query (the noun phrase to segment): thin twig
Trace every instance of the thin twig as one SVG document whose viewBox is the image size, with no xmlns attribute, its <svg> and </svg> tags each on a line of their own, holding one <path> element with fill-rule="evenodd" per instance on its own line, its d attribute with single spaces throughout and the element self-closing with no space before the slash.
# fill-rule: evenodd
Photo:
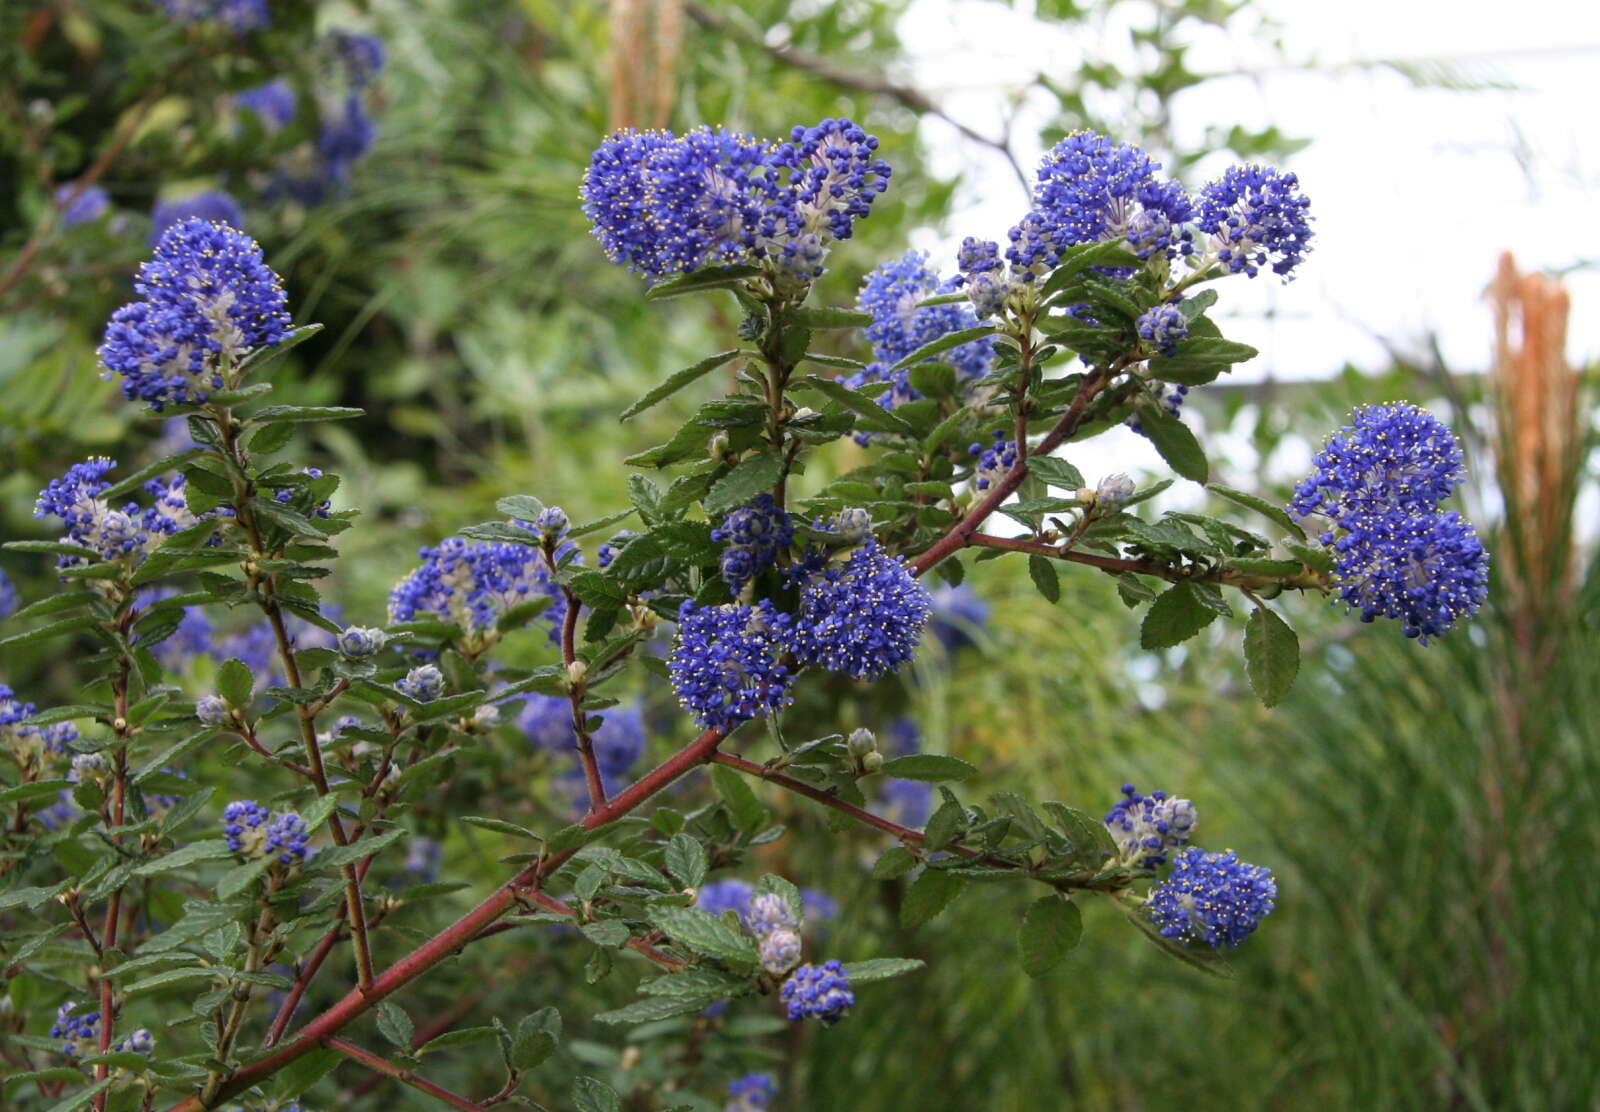
<svg viewBox="0 0 1600 1112">
<path fill-rule="evenodd" d="M 348 1057 L 378 1074 L 385 1075 L 399 1081 L 465 1112 L 482 1112 L 484 1106 L 460 1096 L 441 1086 L 400 1067 L 377 1055 L 338 1038 L 329 1037 L 322 1040 L 324 1046 Z"/>
</svg>

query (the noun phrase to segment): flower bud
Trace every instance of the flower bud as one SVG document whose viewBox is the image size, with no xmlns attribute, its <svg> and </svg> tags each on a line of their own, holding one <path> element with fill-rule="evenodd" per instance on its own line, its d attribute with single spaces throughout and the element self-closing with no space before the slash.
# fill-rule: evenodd
<svg viewBox="0 0 1600 1112">
<path fill-rule="evenodd" d="M 543 534 L 547 540 L 557 540 L 566 533 L 570 523 L 567 514 L 560 507 L 552 506 L 542 510 L 534 522 L 534 529 Z"/>
<path fill-rule="evenodd" d="M 768 931 L 759 944 L 759 961 L 764 970 L 776 977 L 781 977 L 800 963 L 801 951 L 801 938 L 794 930 L 782 928 Z"/>
<path fill-rule="evenodd" d="M 219 725 L 225 721 L 229 714 L 229 709 L 222 698 L 214 694 L 208 694 L 199 699 L 196 704 L 196 715 L 203 724 L 210 726 Z"/>
<path fill-rule="evenodd" d="M 474 711 L 473 722 L 476 727 L 483 730 L 491 729 L 498 725 L 501 717 L 501 710 L 498 705 L 490 704 L 482 704 Z"/>
<path fill-rule="evenodd" d="M 429 702 L 440 697 L 444 693 L 446 681 L 441 671 L 435 665 L 427 664 L 413 669 L 396 684 L 396 688 L 403 694 L 419 702 Z"/>
<path fill-rule="evenodd" d="M 382 629 L 351 626 L 344 630 L 337 639 L 337 645 L 340 652 L 351 659 L 360 659 L 374 655 L 383 648 L 387 640 L 387 635 Z"/>
<path fill-rule="evenodd" d="M 884 758 L 881 752 L 875 751 L 863 755 L 860 759 L 863 770 L 867 773 L 875 773 L 883 767 Z"/>
<path fill-rule="evenodd" d="M 72 778 L 80 782 L 101 778 L 108 768 L 105 758 L 97 754 L 78 754 L 71 759 Z"/>
<path fill-rule="evenodd" d="M 1096 491 L 1096 500 L 1108 510 L 1119 508 L 1132 496 L 1135 490 L 1135 484 L 1130 477 L 1122 473 L 1115 473 L 1102 479 Z"/>
<path fill-rule="evenodd" d="M 871 731 L 864 728 L 859 728 L 850 734 L 847 743 L 849 752 L 856 757 L 862 757 L 876 749 L 876 740 L 874 735 Z"/>
<path fill-rule="evenodd" d="M 836 515 L 831 523 L 833 531 L 838 534 L 843 543 L 858 543 L 865 540 L 872 535 L 872 519 L 867 510 L 860 508 L 847 508 Z"/>
<path fill-rule="evenodd" d="M 574 660 L 566 666 L 566 674 L 569 682 L 575 685 L 581 683 L 587 675 L 587 663 L 582 660 Z"/>
</svg>

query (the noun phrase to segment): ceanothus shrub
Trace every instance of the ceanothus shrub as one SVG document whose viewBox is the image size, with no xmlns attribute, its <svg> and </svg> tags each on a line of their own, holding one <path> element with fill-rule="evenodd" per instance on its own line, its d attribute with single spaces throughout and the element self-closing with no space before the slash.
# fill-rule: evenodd
<svg viewBox="0 0 1600 1112">
<path fill-rule="evenodd" d="M 845 961 L 827 927 L 854 910 L 777 875 L 738 876 L 755 848 L 783 835 L 752 785 L 809 799 L 867 839 L 889 839 L 871 873 L 904 885 L 903 926 L 921 927 L 980 875 L 1033 890 L 1019 930 L 1022 967 L 1038 976 L 1063 961 L 1081 934 L 1080 904 L 1108 898 L 1153 942 L 1204 968 L 1259 928 L 1279 897 L 1270 869 L 1204 847 L 1200 805 L 1164 791 L 1091 790 L 1089 808 L 971 791 L 982 770 L 923 748 L 914 721 L 839 722 L 838 699 L 915 683 L 907 663 L 1001 636 L 963 577 L 963 558 L 1025 557 L 1039 591 L 1053 602 L 1062 566 L 1099 569 L 1142 616 L 1140 646 L 1164 650 L 1245 606 L 1244 670 L 1264 703 L 1281 700 L 1299 667 L 1296 634 L 1269 600 L 1313 591 L 1426 642 L 1472 615 L 1483 602 L 1487 558 L 1470 525 L 1442 505 L 1462 479 L 1461 454 L 1449 429 L 1411 405 L 1368 407 L 1329 440 L 1287 510 L 1216 485 L 1212 491 L 1273 525 L 1282 542 L 1200 513 L 1138 514 L 1151 494 L 1120 474 L 1087 481 L 1069 459 L 1080 440 L 1133 419 L 1179 478 L 1207 481 L 1207 457 L 1177 403 L 1255 353 L 1212 322 L 1216 278 L 1293 277 L 1311 246 L 1309 206 L 1292 174 L 1239 166 L 1191 196 L 1140 149 L 1080 132 L 1045 156 L 1033 205 L 1001 243 L 969 238 L 948 277 L 917 253 L 867 267 L 858 309 L 808 304 L 816 276 L 850 257 L 842 245 L 892 178 L 873 137 L 852 121 L 829 119 L 776 143 L 732 131 L 622 132 L 601 143 L 580 192 L 604 252 L 644 276 L 647 301 L 730 294 L 743 313 L 736 346 L 662 379 L 624 420 L 734 362 L 738 375 L 662 444 L 636 452 L 626 512 L 583 522 L 526 494 L 501 500 L 503 517 L 419 548 L 385 615 L 342 615 L 320 592 L 356 513 L 331 505 L 338 478 L 284 456 L 296 424 L 353 417 L 355 410 L 267 403 L 274 358 L 306 337 L 257 244 L 230 225 L 187 218 L 166 229 L 107 331 L 100 357 L 131 403 L 185 424 L 189 439 L 146 468 L 85 460 L 39 494 L 38 515 L 59 521 L 58 538 L 9 546 L 56 556 L 62 593 L 22 604 L 0 580 L 9 644 L 70 636 L 84 683 L 77 703 L 43 710 L 1 685 L 0 922 L 12 974 L 27 974 L 14 1045 L 37 1084 L 9 1091 L 30 1106 L 74 1097 L 108 1108 L 290 1108 L 340 1056 L 460 1108 L 490 1107 L 555 1077 L 579 1108 L 617 1107 L 616 1093 L 557 1054 L 565 1024 L 631 1026 L 661 1101 L 691 1108 L 765 1109 L 778 1095 L 771 1075 L 748 1072 L 719 1017 L 742 999 L 796 1024 L 841 1025 L 922 962 L 880 952 Z M 418 1023 L 391 995 L 464 951 L 515 954 L 530 930 L 589 981 L 629 986 L 613 1008 L 565 1019 L 552 1005 L 482 1030 L 499 1045 L 504 1073 L 467 1098 L 430 1080 L 428 1053 L 466 1040 Z M 403 911 L 450 895 L 452 836 L 471 826 L 507 849 L 505 881 L 424 932 Z M 804 482 L 807 460 L 848 437 L 865 443 L 868 462 L 828 485 Z M 696 1017 L 719 1092 L 682 1072 L 685 1017 Z M 222 790 L 189 772 L 203 748 L 248 777 Z M 864 362 L 812 351 L 816 333 L 857 331 Z M 531 783 L 538 830 L 494 811 Z M 175 12 L 250 19 L 251 5 L 168 5 Z M 268 120 L 292 107 L 260 90 L 240 100 Z M 382 60 L 346 42 L 354 82 Z M 715 796 L 684 779 L 709 764 Z"/>
</svg>

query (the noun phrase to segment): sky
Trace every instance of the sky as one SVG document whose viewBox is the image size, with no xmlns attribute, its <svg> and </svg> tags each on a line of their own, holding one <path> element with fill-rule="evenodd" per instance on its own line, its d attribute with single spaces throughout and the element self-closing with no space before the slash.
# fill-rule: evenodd
<svg viewBox="0 0 1600 1112">
<path fill-rule="evenodd" d="M 1480 370 L 1490 349 L 1490 322 L 1482 296 L 1501 249 L 1511 249 L 1524 269 L 1574 270 L 1567 279 L 1574 303 L 1568 351 L 1577 363 L 1600 358 L 1600 147 L 1594 75 L 1600 68 L 1600 5 L 1564 0 L 1519 0 L 1518 4 L 1425 0 L 1259 0 L 1258 7 L 1278 23 L 1288 59 L 1316 60 L 1319 71 L 1296 71 L 1247 34 L 1207 33 L 1194 44 L 1189 66 L 1205 72 L 1269 69 L 1251 76 L 1229 77 L 1181 94 L 1173 107 L 1177 134 L 1196 145 L 1208 126 L 1273 124 L 1312 143 L 1288 161 L 1314 205 L 1316 249 L 1292 284 L 1233 281 L 1220 293 L 1239 318 L 1223 326 L 1229 337 L 1254 344 L 1264 352 L 1239 377 L 1316 378 L 1350 362 L 1374 368 L 1386 363 L 1385 342 L 1409 353 L 1433 332 L 1452 370 Z M 917 0 L 901 26 L 914 60 L 913 81 L 954 117 L 988 134 L 998 134 L 1010 95 L 1035 72 L 1059 72 L 1087 54 L 1114 59 L 1128 51 L 1126 33 L 1115 24 L 1100 31 L 1048 29 L 992 0 Z M 1021 186 L 1003 158 L 931 119 L 926 126 L 945 163 L 937 169 L 964 179 L 950 237 L 930 232 L 916 243 L 948 266 L 963 234 L 1001 240 L 1027 205 Z M 1359 64 L 1395 58 L 1425 66 L 1440 61 L 1476 81 L 1516 86 L 1482 93 L 1420 88 L 1391 70 Z M 1030 173 L 1040 152 L 1033 138 L 1055 100 L 1043 97 L 1025 108 L 1016 129 L 1018 153 Z"/>
</svg>

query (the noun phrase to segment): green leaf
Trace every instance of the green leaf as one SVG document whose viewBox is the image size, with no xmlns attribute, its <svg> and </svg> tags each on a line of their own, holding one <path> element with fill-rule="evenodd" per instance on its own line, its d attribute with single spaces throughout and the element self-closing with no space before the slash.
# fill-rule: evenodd
<svg viewBox="0 0 1600 1112">
<path fill-rule="evenodd" d="M 518 1023 L 507 1058 L 513 1069 L 524 1071 L 534 1068 L 548 1058 L 558 1046 L 562 1020 L 554 1007 L 546 1007 L 525 1017 Z"/>
<path fill-rule="evenodd" d="M 46 1112 L 72 1112 L 87 1105 L 97 1096 L 119 1080 L 116 1074 L 111 1075 L 89 1087 L 68 1096 L 52 1105 Z"/>
<path fill-rule="evenodd" d="M 767 811 L 742 775 L 723 765 L 716 765 L 712 771 L 714 785 L 731 812 L 736 827 L 746 833 L 753 833 L 765 823 Z"/>
<path fill-rule="evenodd" d="M 540 835 L 526 828 L 498 818 L 478 816 L 462 816 L 460 820 L 467 824 L 502 833 L 537 841 L 543 840 Z"/>
<path fill-rule="evenodd" d="M 871 871 L 872 879 L 885 880 L 900 876 L 913 870 L 919 862 L 917 857 L 906 846 L 894 846 L 884 852 L 876 861 Z"/>
<path fill-rule="evenodd" d="M 377 1025 L 380 1032 L 389 1042 L 398 1047 L 409 1050 L 414 1031 L 414 1024 L 406 1012 L 392 1001 L 381 1001 L 377 1008 Z"/>
<path fill-rule="evenodd" d="M 1205 603 L 1191 583 L 1179 582 L 1159 596 L 1148 612 L 1141 626 L 1141 647 L 1148 650 L 1164 649 L 1178 644 L 1194 636 L 1218 616 L 1217 611 Z"/>
<path fill-rule="evenodd" d="M 638 1000 L 622 1008 L 600 1013 L 592 1017 L 598 1022 L 608 1024 L 621 1024 L 653 1022 L 701 1010 L 714 1001 L 722 998 L 726 994 L 707 994 L 694 996 L 653 996 Z"/>
<path fill-rule="evenodd" d="M 1253 359 L 1259 352 L 1251 346 L 1215 337 L 1191 336 L 1180 344 L 1176 353 L 1169 357 L 1156 357 L 1149 360 L 1149 370 L 1152 377 L 1158 380 L 1190 385 L 1200 385 L 1210 381 L 1233 364 Z"/>
<path fill-rule="evenodd" d="M 957 802 L 947 801 L 935 810 L 926 825 L 923 844 L 925 849 L 936 852 L 945 849 L 964 828 L 967 822 L 965 810 Z"/>
<path fill-rule="evenodd" d="M 52 779 L 25 783 L 0 791 L 0 804 L 19 803 L 30 804 L 38 800 L 56 797 L 63 790 L 71 790 L 75 785 L 75 781 L 64 779 Z"/>
<path fill-rule="evenodd" d="M 625 421 L 646 410 L 739 355 L 739 349 L 730 349 L 708 357 L 674 373 L 647 392 L 624 410 L 618 419 Z"/>
<path fill-rule="evenodd" d="M 959 392 L 956 370 L 947 363 L 918 363 L 910 369 L 909 380 L 913 389 L 926 397 L 933 398 L 953 397 Z"/>
<path fill-rule="evenodd" d="M 344 846 L 334 846 L 318 853 L 313 862 L 324 867 L 341 867 L 377 853 L 404 835 L 406 831 L 402 828 L 396 828 L 376 836 L 363 839 Z"/>
<path fill-rule="evenodd" d="M 1215 483 L 1208 483 L 1207 488 L 1221 497 L 1237 504 L 1256 511 L 1284 528 L 1302 542 L 1307 539 L 1303 528 L 1293 520 L 1285 510 L 1253 494 L 1237 490 Z"/>
<path fill-rule="evenodd" d="M 965 887 L 966 882 L 960 877 L 944 871 L 927 869 L 909 886 L 901 907 L 900 920 L 903 929 L 912 930 L 931 920 L 947 908 Z"/>
<path fill-rule="evenodd" d="M 352 407 L 318 406 L 298 406 L 281 405 L 265 407 L 250 416 L 250 422 L 256 424 L 295 422 L 316 422 L 353 419 L 364 415 L 366 410 Z"/>
<path fill-rule="evenodd" d="M 1027 458 L 1027 466 L 1029 474 L 1041 479 L 1049 486 L 1074 491 L 1083 488 L 1087 485 L 1084 478 L 1077 468 L 1064 459 L 1054 456 L 1035 456 Z"/>
<path fill-rule="evenodd" d="M 312 323 L 297 327 L 287 332 L 277 344 L 269 348 L 259 349 L 246 358 L 241 367 L 243 372 L 252 373 L 280 359 L 291 350 L 322 331 L 324 327 L 321 323 Z M 216 400 L 217 395 L 212 395 L 212 401 Z"/>
<path fill-rule="evenodd" d="M 787 314 L 788 323 L 805 328 L 827 330 L 831 329 L 864 328 L 872 323 L 873 317 L 867 313 L 839 307 L 802 307 L 790 310 Z"/>
<path fill-rule="evenodd" d="M 1188 427 L 1158 406 L 1140 407 L 1138 417 L 1142 430 L 1161 456 L 1179 475 L 1197 482 L 1206 483 L 1209 470 L 1204 450 Z"/>
<path fill-rule="evenodd" d="M 815 390 L 855 414 L 875 430 L 910 436 L 915 436 L 915 429 L 903 418 L 881 405 L 874 396 L 848 387 L 836 380 L 819 376 L 804 376 L 794 381 L 793 385 Z"/>
<path fill-rule="evenodd" d="M 719 514 L 748 502 L 762 492 L 775 486 L 782 471 L 782 457 L 774 452 L 766 452 L 744 460 L 713 484 L 704 501 L 706 514 Z"/>
<path fill-rule="evenodd" d="M 65 882 L 52 887 L 24 887 L 0 893 L 0 912 L 15 907 L 24 907 L 32 911 L 54 897 L 67 886 Z"/>
<path fill-rule="evenodd" d="M 0 647 L 25 644 L 99 625 L 97 618 L 87 615 L 62 619 L 23 633 L 13 635 L 0 640 Z"/>
<path fill-rule="evenodd" d="M 1029 555 L 1028 564 L 1030 576 L 1037 590 L 1047 601 L 1053 604 L 1060 600 L 1060 587 L 1057 572 L 1051 561 L 1045 556 L 1035 553 Z"/>
<path fill-rule="evenodd" d="M 157 875 L 200 862 L 233 857 L 224 839 L 217 838 L 193 842 L 170 853 L 138 866 L 134 871 L 134 875 L 144 877 Z"/>
<path fill-rule="evenodd" d="M 1072 278 L 1090 267 L 1105 266 L 1132 268 L 1142 267 L 1144 262 L 1123 246 L 1123 240 L 1107 242 L 1094 242 L 1075 245 L 1066 251 L 1056 269 L 1041 287 L 1041 294 L 1047 296 L 1064 288 Z"/>
<path fill-rule="evenodd" d="M 1252 688 L 1264 706 L 1275 706 L 1282 700 L 1292 686 L 1299 667 L 1299 644 L 1296 632 L 1273 611 L 1264 605 L 1258 605 L 1247 620 L 1244 643 L 1247 673 Z"/>
<path fill-rule="evenodd" d="M 757 276 L 762 272 L 758 267 L 746 265 L 706 267 L 654 285 L 645 292 L 644 297 L 646 301 L 662 300 L 710 290 L 732 289 L 742 284 L 745 279 Z"/>
<path fill-rule="evenodd" d="M 986 324 L 949 333 L 919 347 L 895 364 L 892 370 L 900 370 L 951 349 L 995 333 L 995 325 Z"/>
<path fill-rule="evenodd" d="M 1081 913 L 1075 904 L 1056 895 L 1046 895 L 1034 901 L 1026 911 L 1019 932 L 1019 944 L 1023 968 L 1030 977 L 1039 977 L 1059 964 L 1080 942 L 1083 930 Z"/>
<path fill-rule="evenodd" d="M 86 1080 L 82 1071 L 69 1067 L 56 1067 L 48 1069 L 29 1071 L 11 1074 L 0 1080 L 0 1086 L 8 1091 L 18 1086 L 35 1082 L 73 1081 L 80 1082 Z"/>
<path fill-rule="evenodd" d="M 222 874 L 217 883 L 216 893 L 219 900 L 225 901 L 246 890 L 271 867 L 274 858 L 267 856 L 238 865 Z"/>
<path fill-rule="evenodd" d="M 216 686 L 218 693 L 231 708 L 247 708 L 252 701 L 254 679 L 248 667 L 239 659 L 231 658 L 222 665 L 217 675 Z"/>
<path fill-rule="evenodd" d="M 493 1039 L 496 1034 L 495 1028 L 487 1026 L 457 1029 L 442 1034 L 430 1040 L 415 1052 L 420 1055 L 447 1049 L 454 1047 Z"/>
<path fill-rule="evenodd" d="M 678 833 L 669 840 L 664 856 L 667 870 L 684 888 L 698 888 L 704 879 L 708 868 L 708 858 L 705 849 L 697 839 L 684 833 Z"/>
<path fill-rule="evenodd" d="M 306 1053 L 277 1072 L 267 1086 L 278 1101 L 287 1101 L 302 1094 L 338 1065 L 344 1059 L 336 1052 L 323 1049 L 317 1049 Z"/>
<path fill-rule="evenodd" d="M 206 454 L 203 448 L 195 447 L 168 456 L 121 479 L 98 496 L 108 503 L 115 503 L 124 496 L 143 487 L 146 482 L 168 472 L 180 470 L 183 465 L 196 458 Z"/>
<path fill-rule="evenodd" d="M 961 759 L 945 755 L 919 753 L 896 758 L 885 763 L 880 770 L 885 774 L 900 779 L 933 782 L 963 780 L 973 775 L 977 770 L 973 765 Z"/>
<path fill-rule="evenodd" d="M 171 984 L 201 980 L 214 980 L 219 978 L 219 971 L 213 969 L 198 967 L 186 967 L 177 969 L 168 970 L 134 982 L 125 987 L 124 994 L 129 996 Z"/>
<path fill-rule="evenodd" d="M 739 928 L 730 924 L 724 919 L 697 908 L 672 907 L 658 904 L 648 910 L 649 921 L 674 941 L 703 956 L 716 959 L 737 967 L 753 967 L 759 961 L 755 942 Z"/>
<path fill-rule="evenodd" d="M 844 963 L 844 969 L 852 985 L 889 979 L 907 974 L 924 968 L 926 963 L 922 960 L 901 958 L 881 958 Z"/>
</svg>

